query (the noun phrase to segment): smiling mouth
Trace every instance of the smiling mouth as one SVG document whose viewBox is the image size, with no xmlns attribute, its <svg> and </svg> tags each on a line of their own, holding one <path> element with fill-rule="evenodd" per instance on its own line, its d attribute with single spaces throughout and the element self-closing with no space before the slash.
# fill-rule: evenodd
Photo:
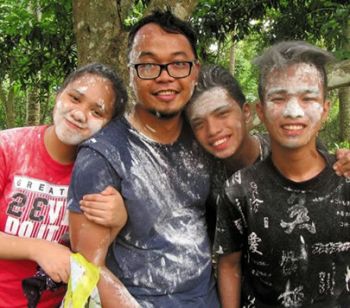
<svg viewBox="0 0 350 308">
<path fill-rule="evenodd" d="M 157 95 L 173 95 L 178 93 L 177 91 L 173 90 L 162 90 L 158 91 L 154 94 Z"/>
<path fill-rule="evenodd" d="M 227 143 L 228 137 L 224 137 L 224 138 L 219 139 L 212 143 L 212 146 L 216 147 L 221 145 L 225 143 L 226 141 Z"/>
<path fill-rule="evenodd" d="M 290 124 L 288 125 L 282 125 L 282 128 L 287 130 L 294 131 L 302 130 L 305 126 L 306 125 L 298 124 Z"/>
</svg>

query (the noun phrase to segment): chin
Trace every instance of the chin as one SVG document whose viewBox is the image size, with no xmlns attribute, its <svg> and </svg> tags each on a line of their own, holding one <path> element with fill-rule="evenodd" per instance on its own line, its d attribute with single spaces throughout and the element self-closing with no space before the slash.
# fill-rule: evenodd
<svg viewBox="0 0 350 308">
<path fill-rule="evenodd" d="M 86 139 L 81 136 L 77 135 L 67 135 L 58 133 L 57 136 L 60 141 L 64 144 L 72 146 L 76 146 L 78 145 Z"/>
</svg>

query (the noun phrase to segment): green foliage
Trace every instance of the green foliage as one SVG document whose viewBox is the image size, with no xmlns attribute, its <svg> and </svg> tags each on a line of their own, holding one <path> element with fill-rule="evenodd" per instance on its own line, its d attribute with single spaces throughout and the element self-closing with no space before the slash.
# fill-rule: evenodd
<svg viewBox="0 0 350 308">
<path fill-rule="evenodd" d="M 329 94 L 329 98 L 331 102 L 331 106 L 327 120 L 320 132 L 320 137 L 324 145 L 333 153 L 337 148 L 341 148 L 342 142 L 337 140 L 340 140 L 339 123 L 339 116 L 338 118 L 339 110 L 339 101 L 337 95 L 338 91 L 334 90 Z"/>
<path fill-rule="evenodd" d="M 46 110 L 46 101 L 57 85 L 61 83 L 65 75 L 76 67 L 76 60 L 75 42 L 73 34 L 72 11 L 72 4 L 70 0 L 55 1 L 51 0 L 27 0 L 19 1 L 3 0 L 0 6 L 0 79 L 3 82 L 15 83 L 17 88 L 16 95 L 16 110 L 18 126 L 25 125 L 22 114 L 25 109 L 25 93 L 32 88 L 39 89 L 40 100 L 43 104 L 42 109 Z M 46 113 L 43 114 L 42 121 L 46 122 Z M 2 124 L 0 128 L 5 128 Z"/>
<path fill-rule="evenodd" d="M 124 21 L 124 26 L 127 28 L 129 28 L 139 20 L 143 15 L 146 8 L 150 1 L 142 0 L 137 0 L 139 1 L 135 1 L 135 3 L 130 11 L 128 16 Z"/>
</svg>

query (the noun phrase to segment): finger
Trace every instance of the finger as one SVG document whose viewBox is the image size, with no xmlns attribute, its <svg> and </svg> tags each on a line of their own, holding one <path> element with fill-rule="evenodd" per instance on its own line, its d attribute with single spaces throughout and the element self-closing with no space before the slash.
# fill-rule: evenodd
<svg viewBox="0 0 350 308">
<path fill-rule="evenodd" d="M 63 282 L 62 281 L 60 274 L 56 273 L 53 273 L 50 277 L 51 279 L 57 283 Z"/>
<path fill-rule="evenodd" d="M 97 202 L 103 200 L 105 200 L 106 197 L 104 195 L 100 194 L 86 194 L 88 195 L 84 195 L 82 200 L 87 201 L 93 201 Z"/>
<path fill-rule="evenodd" d="M 120 195 L 119 191 L 114 188 L 114 187 L 109 185 L 109 186 L 106 187 L 101 193 L 101 195 Z"/>
<path fill-rule="evenodd" d="M 345 163 L 347 164 L 338 164 L 334 166 L 335 173 L 340 176 L 344 176 L 348 177 L 350 174 L 350 163 Z"/>
<path fill-rule="evenodd" d="M 83 210 L 84 214 L 92 216 L 98 218 L 109 217 L 113 215 L 110 212 L 97 209 L 85 208 L 82 207 L 81 209 Z"/>
<path fill-rule="evenodd" d="M 95 209 L 106 209 L 110 208 L 109 202 L 111 202 L 111 200 L 97 201 L 91 201 L 81 200 L 80 203 L 80 205 L 88 208 Z"/>
<path fill-rule="evenodd" d="M 68 283 L 69 277 L 69 272 L 68 274 L 67 270 L 64 270 L 61 274 L 61 276 L 62 282 L 67 283 Z"/>
<path fill-rule="evenodd" d="M 343 157 L 347 152 L 349 150 L 343 149 L 337 149 L 336 151 L 336 155 L 337 159 L 339 159 Z"/>
<path fill-rule="evenodd" d="M 333 168 L 335 172 L 338 176 L 342 176 L 343 175 L 343 171 L 341 165 L 340 165 L 336 163 L 333 165 Z"/>
<path fill-rule="evenodd" d="M 341 168 L 341 170 L 344 176 L 348 176 L 348 175 L 350 172 L 350 163 L 345 163 L 347 164 L 343 164 Z"/>
<path fill-rule="evenodd" d="M 88 220 L 97 224 L 104 226 L 109 226 L 110 224 L 110 223 L 107 219 L 100 217 L 88 214 L 89 213 L 84 213 L 84 214 Z"/>
</svg>

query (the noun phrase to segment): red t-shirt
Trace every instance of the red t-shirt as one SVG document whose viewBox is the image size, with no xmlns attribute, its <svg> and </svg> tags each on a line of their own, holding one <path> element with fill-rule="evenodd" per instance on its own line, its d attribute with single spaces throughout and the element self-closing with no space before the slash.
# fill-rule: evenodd
<svg viewBox="0 0 350 308">
<path fill-rule="evenodd" d="M 44 145 L 44 133 L 47 126 L 10 129 L 0 132 L 0 231 L 16 236 L 45 239 L 50 241 L 57 242 L 63 234 L 68 231 L 67 207 L 66 200 L 69 183 L 73 165 L 63 165 L 53 160 L 49 155 Z M 0 307 L 27 307 L 27 300 L 22 290 L 22 280 L 31 277 L 36 273 L 37 263 L 26 260 L 0 260 Z M 57 291 L 44 291 L 40 301 L 38 307 L 55 307 L 60 303 L 66 290 L 62 288 Z"/>
</svg>

